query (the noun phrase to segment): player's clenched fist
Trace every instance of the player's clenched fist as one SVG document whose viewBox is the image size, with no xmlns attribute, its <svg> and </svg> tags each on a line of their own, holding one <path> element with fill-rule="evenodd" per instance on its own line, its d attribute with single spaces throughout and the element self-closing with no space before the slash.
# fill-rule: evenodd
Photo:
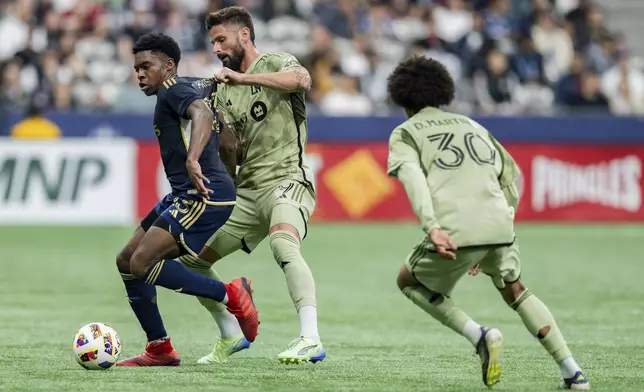
<svg viewBox="0 0 644 392">
<path fill-rule="evenodd" d="M 236 72 L 228 68 L 225 67 L 214 75 L 214 79 L 218 82 L 232 85 L 236 85 L 242 83 L 244 76 L 244 74 Z"/>
<path fill-rule="evenodd" d="M 456 260 L 456 254 L 454 253 L 457 249 L 456 245 L 452 241 L 450 237 L 446 232 L 441 229 L 432 229 L 429 235 L 430 239 L 435 246 L 437 251 L 441 256 L 452 260 Z"/>
</svg>

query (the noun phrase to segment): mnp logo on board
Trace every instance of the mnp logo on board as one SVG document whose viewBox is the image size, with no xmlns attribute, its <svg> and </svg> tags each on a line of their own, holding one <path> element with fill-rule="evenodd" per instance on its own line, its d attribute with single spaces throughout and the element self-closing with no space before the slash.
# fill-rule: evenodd
<svg viewBox="0 0 644 392">
<path fill-rule="evenodd" d="M 109 140 L 84 139 L 80 140 L 48 141 L 27 141 L 5 140 L 0 144 L 0 224 L 53 224 L 126 225 L 132 223 L 134 178 L 133 163 L 135 144 L 128 140 Z"/>
</svg>

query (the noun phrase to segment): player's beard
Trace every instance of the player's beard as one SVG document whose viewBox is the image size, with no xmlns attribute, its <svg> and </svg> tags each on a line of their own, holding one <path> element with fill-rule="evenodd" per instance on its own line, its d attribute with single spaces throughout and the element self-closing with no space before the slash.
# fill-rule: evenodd
<svg viewBox="0 0 644 392">
<path fill-rule="evenodd" d="M 244 49 L 238 41 L 236 46 L 232 49 L 232 53 L 226 56 L 222 61 L 223 65 L 232 70 L 239 73 L 244 57 L 245 53 Z"/>
</svg>

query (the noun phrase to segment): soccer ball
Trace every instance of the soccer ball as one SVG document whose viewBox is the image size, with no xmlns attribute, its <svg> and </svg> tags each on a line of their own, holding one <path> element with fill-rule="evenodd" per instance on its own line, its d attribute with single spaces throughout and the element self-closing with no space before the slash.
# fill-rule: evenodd
<svg viewBox="0 0 644 392">
<path fill-rule="evenodd" d="M 90 323 L 79 329 L 74 338 L 73 345 L 74 356 L 79 364 L 84 368 L 90 370 L 96 370 L 107 369 L 111 367 L 117 362 L 121 349 L 121 345 L 118 335 L 114 329 L 107 325 L 102 323 Z"/>
</svg>

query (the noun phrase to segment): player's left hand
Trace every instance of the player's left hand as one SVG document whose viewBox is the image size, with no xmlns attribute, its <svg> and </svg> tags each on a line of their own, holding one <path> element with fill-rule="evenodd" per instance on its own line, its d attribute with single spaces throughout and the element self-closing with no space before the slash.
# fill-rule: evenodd
<svg viewBox="0 0 644 392">
<path fill-rule="evenodd" d="M 449 235 L 444 230 L 436 228 L 430 231 L 429 237 L 432 242 L 435 246 L 438 253 L 443 257 L 448 259 L 455 260 L 456 256 L 455 252 L 457 249 L 456 245 L 453 243 Z"/>
<path fill-rule="evenodd" d="M 192 183 L 196 188 L 198 192 L 204 195 L 209 200 L 209 193 L 214 192 L 208 188 L 204 185 L 210 182 L 207 177 L 203 175 L 200 165 L 198 161 L 187 161 L 186 164 L 187 171 Z"/>
<path fill-rule="evenodd" d="M 242 83 L 244 76 L 244 74 L 236 72 L 228 68 L 225 67 L 214 75 L 214 79 L 219 83 L 222 83 L 232 85 L 237 85 Z"/>
<path fill-rule="evenodd" d="M 468 274 L 471 276 L 475 276 L 479 274 L 482 270 L 480 264 L 478 264 L 469 269 Z"/>
</svg>

